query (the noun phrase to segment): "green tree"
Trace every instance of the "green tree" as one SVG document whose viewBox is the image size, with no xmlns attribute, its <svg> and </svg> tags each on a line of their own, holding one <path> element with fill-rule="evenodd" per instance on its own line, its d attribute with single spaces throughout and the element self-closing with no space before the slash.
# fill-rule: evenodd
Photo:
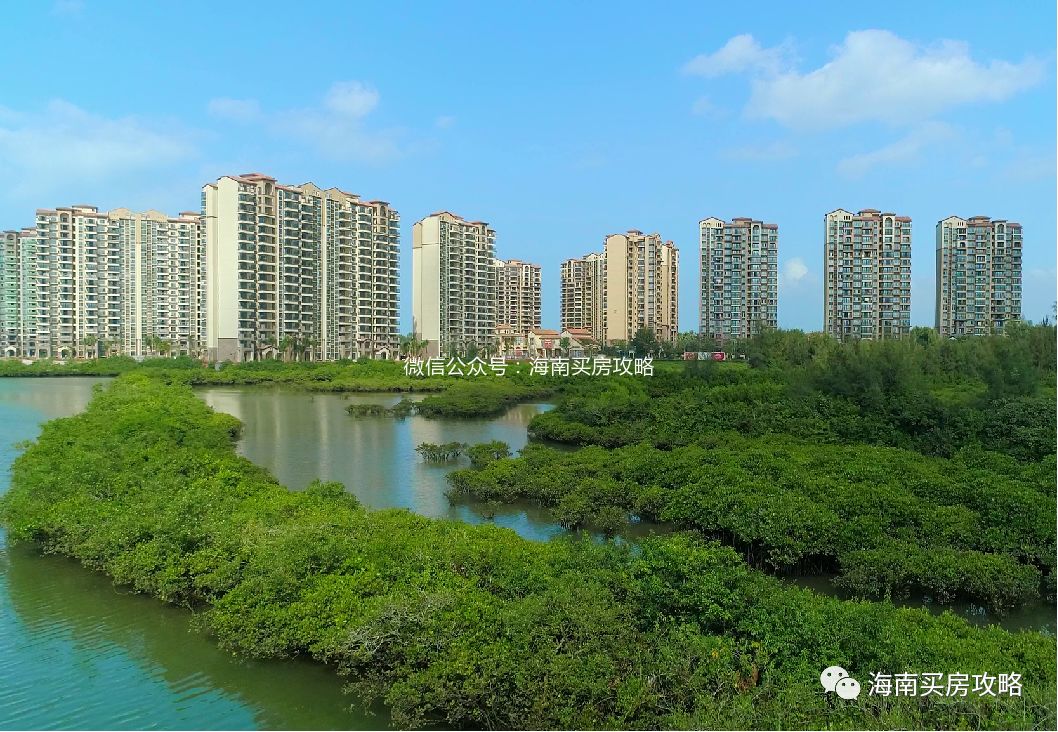
<svg viewBox="0 0 1058 732">
<path fill-rule="evenodd" d="M 629 343 L 629 349 L 633 351 L 636 356 L 644 356 L 658 353 L 660 346 L 655 333 L 652 329 L 646 328 L 642 328 L 637 331 L 635 335 Z"/>
</svg>

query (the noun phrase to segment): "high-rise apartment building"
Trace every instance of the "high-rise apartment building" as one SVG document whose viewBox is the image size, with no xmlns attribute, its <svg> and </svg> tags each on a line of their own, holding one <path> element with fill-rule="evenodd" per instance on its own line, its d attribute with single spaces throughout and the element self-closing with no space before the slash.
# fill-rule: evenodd
<svg viewBox="0 0 1058 732">
<path fill-rule="evenodd" d="M 541 328 L 541 266 L 517 260 L 498 260 L 494 262 L 496 268 L 497 280 L 497 326 L 509 325 L 517 335 L 525 335 L 535 328 Z"/>
<path fill-rule="evenodd" d="M 863 210 L 856 214 L 839 209 L 825 215 L 825 235 L 824 331 L 842 340 L 896 338 L 908 334 L 910 329 L 911 275 L 911 218 L 872 209 Z"/>
<path fill-rule="evenodd" d="M 711 217 L 700 221 L 700 333 L 721 341 L 733 338 L 748 338 L 760 331 L 777 328 L 777 269 L 778 225 L 746 218 L 735 218 L 730 223 Z"/>
<path fill-rule="evenodd" d="M 1022 251 L 1022 226 L 1017 223 L 977 215 L 968 219 L 951 216 L 938 222 L 936 230 L 936 328 L 941 336 L 982 335 L 1000 331 L 1007 322 L 1021 319 Z"/>
<path fill-rule="evenodd" d="M 173 219 L 155 211 L 140 214 L 124 209 L 110 211 L 111 236 L 115 238 L 122 272 L 121 327 L 116 347 L 119 352 L 132 355 L 143 355 L 161 350 L 172 353 L 202 356 L 205 349 L 205 255 L 200 215 L 194 212 L 183 212 Z"/>
<path fill-rule="evenodd" d="M 678 271 L 679 251 L 671 241 L 663 241 L 659 233 L 645 234 L 637 230 L 630 230 L 626 233 L 608 235 L 605 240 L 604 251 L 606 259 L 605 286 L 605 342 L 629 341 L 642 329 L 652 330 L 659 341 L 675 342 L 678 326 Z"/>
<path fill-rule="evenodd" d="M 605 338 L 605 317 L 606 311 L 605 288 L 606 257 L 604 253 L 591 253 L 582 257 L 569 259 L 562 263 L 560 272 L 561 290 L 560 318 L 562 330 L 579 329 L 588 331 L 594 339 L 601 343 Z"/>
<path fill-rule="evenodd" d="M 398 297 L 399 215 L 384 201 L 361 201 L 359 196 L 333 188 L 324 190 L 310 183 L 296 186 L 281 185 L 270 176 L 255 173 L 224 177 L 203 187 L 202 202 L 207 259 L 207 339 L 212 359 L 241 361 L 280 356 L 309 360 L 389 356 L 395 355 L 398 343 Z"/>
<path fill-rule="evenodd" d="M 413 226 L 412 270 L 413 290 L 413 330 L 417 337 L 427 342 L 427 355 L 462 355 L 496 346 L 497 304 L 497 268 L 495 264 L 495 231 L 482 221 L 468 221 L 445 210 L 426 217 Z"/>
<path fill-rule="evenodd" d="M 19 233 L 15 231 L 0 231 L 0 356 L 16 356 L 18 352 L 19 313 L 20 303 L 19 291 L 20 287 L 19 266 Z"/>
<path fill-rule="evenodd" d="M 201 290 L 203 255 L 198 214 L 182 214 L 174 219 L 154 211 L 136 213 L 124 208 L 102 213 L 95 206 L 81 205 L 64 208 L 37 210 L 36 227 L 3 234 L 3 345 L 5 355 L 63 358 L 113 352 L 136 356 L 162 351 L 197 355 L 201 346 L 204 321 Z"/>
<path fill-rule="evenodd" d="M 36 340 L 37 302 L 36 271 L 37 244 L 36 227 L 14 231 L 0 232 L 0 355 L 8 357 L 20 356 L 33 357 L 37 356 Z"/>
</svg>

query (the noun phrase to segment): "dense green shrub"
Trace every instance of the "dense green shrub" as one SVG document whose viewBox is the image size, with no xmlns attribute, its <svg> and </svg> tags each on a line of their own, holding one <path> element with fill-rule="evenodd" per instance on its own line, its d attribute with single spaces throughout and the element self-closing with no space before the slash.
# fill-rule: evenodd
<svg viewBox="0 0 1058 732">
<path fill-rule="evenodd" d="M 46 423 L 38 440 L 14 464 L 12 486 L 0 504 L 0 514 L 14 541 L 33 541 L 46 551 L 64 553 L 145 593 L 197 608 L 199 625 L 232 652 L 270 659 L 304 655 L 336 665 L 360 695 L 385 699 L 398 726 L 434 725 L 453 728 L 990 728 L 1055 728 L 1055 639 L 1034 633 L 975 628 L 949 614 L 939 617 L 886 604 L 839 601 L 787 586 L 750 568 L 732 550 L 683 535 L 648 540 L 636 547 L 588 541 L 528 542 L 505 529 L 426 519 L 404 511 L 367 511 L 334 483 L 317 483 L 304 492 L 290 492 L 233 451 L 234 419 L 213 413 L 187 389 L 132 374 L 99 392 L 84 415 Z M 1025 682 L 1022 697 L 831 699 L 820 693 L 818 674 L 828 664 L 839 664 L 866 682 L 870 672 L 1018 672 Z M 485 472 L 511 464 L 502 458 L 485 465 Z M 601 480 L 594 490 L 607 496 L 614 487 Z"/>
<path fill-rule="evenodd" d="M 692 444 L 704 433 L 734 431 L 747 435 L 792 434 L 821 443 L 866 443 L 904 448 L 949 458 L 964 448 L 978 446 L 1032 462 L 1055 454 L 1055 327 L 1015 325 L 1003 335 L 942 341 L 927 331 L 916 331 L 913 337 L 898 341 L 840 343 L 821 335 L 787 331 L 767 333 L 729 346 L 729 350 L 746 355 L 748 365 L 688 362 L 682 372 L 661 369 L 653 379 L 626 379 L 610 383 L 566 388 L 556 409 L 535 418 L 530 429 L 536 437 L 571 443 L 615 447 L 647 440 L 661 448 Z"/>
<path fill-rule="evenodd" d="M 556 388 L 545 383 L 520 382 L 502 377 L 483 377 L 475 380 L 457 381 L 440 393 L 427 396 L 415 405 L 418 414 L 427 417 L 488 417 L 500 415 L 516 403 L 549 398 Z"/>
<path fill-rule="evenodd" d="M 530 444 L 518 458 L 504 459 L 449 474 L 449 497 L 493 501 L 536 500 L 549 507 L 559 523 L 568 528 L 602 523 L 611 528 L 619 516 L 663 521 L 699 531 L 742 550 L 756 565 L 785 572 L 839 566 L 845 587 L 867 598 L 926 591 L 942 602 L 967 597 L 1001 610 L 1037 598 L 1041 571 L 1052 571 L 1055 551 L 1054 474 L 999 456 L 999 470 L 990 470 L 987 454 L 966 449 L 957 459 L 932 458 L 905 450 L 858 445 L 820 445 L 789 437 L 745 438 L 729 432 L 701 436 L 698 444 L 664 450 L 645 444 L 612 449 L 589 447 L 570 453 Z"/>
</svg>

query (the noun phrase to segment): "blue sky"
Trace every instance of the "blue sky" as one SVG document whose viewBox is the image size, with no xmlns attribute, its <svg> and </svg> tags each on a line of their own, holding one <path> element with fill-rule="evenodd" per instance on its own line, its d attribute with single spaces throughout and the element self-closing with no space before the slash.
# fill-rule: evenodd
<svg viewBox="0 0 1058 732">
<path fill-rule="evenodd" d="M 169 211 L 198 210 L 201 185 L 221 175 L 260 170 L 288 183 L 315 182 L 391 202 L 402 214 L 402 250 L 410 252 L 412 223 L 441 208 L 496 227 L 498 256 L 536 261 L 544 267 L 544 326 L 557 326 L 559 262 L 600 248 L 605 234 L 634 228 L 659 232 L 681 247 L 681 330 L 697 329 L 697 220 L 708 216 L 760 218 L 780 224 L 780 326 L 813 330 L 822 327 L 822 216 L 834 208 L 876 208 L 914 217 L 912 323 L 933 325 L 934 227 L 946 215 L 985 215 L 1019 221 L 1025 226 L 1024 317 L 1050 316 L 1056 288 L 1055 7 L 1053 2 L 754 3 L 346 3 L 60 2 L 7 3 L 0 58 L 0 229 L 31 224 L 35 208 L 79 203 Z M 410 255 L 402 258 L 403 292 L 410 292 Z M 402 296 L 403 327 L 410 328 L 410 297 Z"/>
</svg>

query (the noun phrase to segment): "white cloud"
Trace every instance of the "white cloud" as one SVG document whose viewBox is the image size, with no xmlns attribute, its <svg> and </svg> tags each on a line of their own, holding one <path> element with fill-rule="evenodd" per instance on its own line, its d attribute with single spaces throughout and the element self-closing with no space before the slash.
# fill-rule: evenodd
<svg viewBox="0 0 1058 732">
<path fill-rule="evenodd" d="M 435 123 L 436 128 L 447 129 L 452 127 L 456 121 L 456 117 L 449 115 L 441 115 L 436 118 Z"/>
<path fill-rule="evenodd" d="M 798 283 L 802 280 L 809 274 L 809 269 L 801 257 L 795 257 L 785 262 L 783 269 L 783 278 L 785 282 L 792 284 Z"/>
<path fill-rule="evenodd" d="M 937 145 L 954 137 L 954 132 L 950 126 L 939 122 L 928 122 L 916 128 L 898 140 L 881 148 L 869 152 L 861 153 L 840 160 L 837 165 L 837 170 L 841 175 L 851 178 L 862 177 L 876 167 L 912 163 L 918 158 L 920 153 L 932 146 Z"/>
<path fill-rule="evenodd" d="M 753 76 L 751 97 L 746 109 L 747 115 L 776 120 L 787 127 L 805 130 L 825 130 L 871 121 L 902 125 L 913 124 L 963 104 L 1002 101 L 1042 81 L 1045 66 L 1032 58 L 1019 63 L 997 60 L 980 63 L 971 58 L 967 43 L 943 40 L 929 46 L 908 41 L 886 30 L 862 30 L 848 33 L 843 42 L 832 50 L 832 59 L 818 68 L 802 73 L 789 66 L 785 46 L 763 48 L 750 36 L 736 36 L 716 53 L 697 57 L 687 64 L 686 70 L 708 76 L 730 73 L 748 73 Z"/>
<path fill-rule="evenodd" d="M 257 119 L 262 115 L 259 101 L 251 99 L 214 98 L 208 104 L 208 111 L 211 116 L 242 122 L 252 121 Z"/>
<path fill-rule="evenodd" d="M 317 106 L 271 112 L 263 109 L 258 100 L 219 98 L 209 102 L 209 112 L 217 117 L 243 122 L 259 123 L 273 136 L 291 138 L 316 147 L 321 156 L 337 160 L 384 161 L 401 155 L 404 151 L 398 143 L 398 132 L 391 130 L 372 131 L 365 125 L 366 120 L 379 105 L 381 98 L 377 90 L 361 81 L 338 81 L 331 86 Z"/>
<path fill-rule="evenodd" d="M 726 159 L 762 162 L 784 160 L 798 156 L 798 150 L 788 142 L 777 141 L 758 145 L 752 145 L 733 148 L 726 150 L 722 154 Z"/>
<path fill-rule="evenodd" d="M 772 48 L 763 48 L 749 33 L 731 37 L 723 47 L 711 54 L 701 54 L 687 62 L 683 68 L 683 72 L 710 78 L 730 73 L 751 72 L 777 73 L 787 62 L 790 54 L 786 43 Z"/>
<path fill-rule="evenodd" d="M 400 153 L 392 133 L 368 131 L 361 122 L 379 105 L 380 96 L 376 89 L 358 81 L 340 81 L 333 84 L 324 97 L 322 107 L 281 112 L 272 120 L 271 129 L 278 134 L 290 134 L 316 146 L 322 155 L 338 159 L 378 161 L 394 157 Z"/>
<path fill-rule="evenodd" d="M 809 129 L 829 129 L 867 121 L 906 124 L 929 118 L 947 109 L 968 103 L 1001 101 L 1039 82 L 1042 77 L 1042 65 L 1031 60 L 1018 64 L 996 60 L 981 65 L 970 58 L 968 44 L 945 40 L 932 46 L 917 45 L 882 29 L 850 32 L 834 53 L 833 59 L 819 68 L 804 74 L 790 72 L 755 81 L 748 109 L 752 114 L 773 119 L 789 127 Z"/>
<path fill-rule="evenodd" d="M 816 295 L 819 290 L 819 279 L 809 268 L 802 257 L 795 257 L 783 262 L 779 278 L 780 289 L 787 293 L 796 293 L 802 297 L 807 294 Z"/>
<path fill-rule="evenodd" d="M 187 131 L 168 129 L 160 124 L 132 116 L 111 118 L 93 114 L 67 101 L 55 99 L 40 112 L 26 113 L 0 109 L 0 179 L 15 183 L 8 189 L 21 194 L 44 194 L 61 184 L 96 181 L 125 175 L 138 171 L 161 169 L 196 154 L 196 147 Z"/>
<path fill-rule="evenodd" d="M 329 90 L 324 100 L 325 107 L 336 115 L 356 119 L 364 117 L 376 108 L 380 100 L 380 95 L 374 88 L 357 81 L 344 81 L 334 83 Z"/>
</svg>

